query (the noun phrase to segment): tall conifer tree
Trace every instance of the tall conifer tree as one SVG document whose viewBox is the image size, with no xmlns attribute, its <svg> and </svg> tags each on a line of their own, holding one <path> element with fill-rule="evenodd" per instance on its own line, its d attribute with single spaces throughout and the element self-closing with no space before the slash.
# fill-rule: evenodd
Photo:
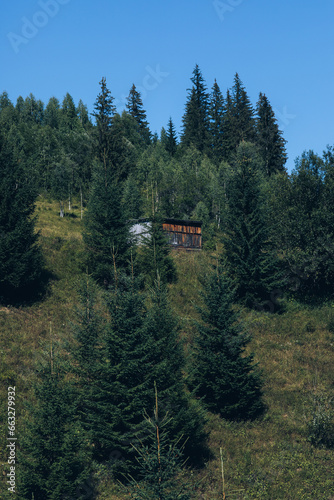
<svg viewBox="0 0 334 500">
<path fill-rule="evenodd" d="M 224 99 L 218 84 L 215 80 L 210 97 L 209 113 L 210 119 L 210 140 L 211 156 L 218 165 L 224 158 L 224 145 L 223 141 L 224 123 Z"/>
<path fill-rule="evenodd" d="M 140 94 L 137 90 L 134 84 L 133 84 L 130 90 L 126 106 L 129 114 L 137 121 L 138 129 L 144 145 L 146 146 L 151 143 L 151 134 L 147 120 L 146 113 L 143 107 L 142 99 Z"/>
<path fill-rule="evenodd" d="M 119 131 L 113 131 L 113 118 L 115 109 L 113 105 L 113 100 L 107 87 L 105 78 L 101 78 L 101 90 L 96 102 L 94 115 L 96 119 L 98 136 L 97 151 L 99 163 L 95 165 L 89 200 L 85 218 L 85 229 L 83 235 L 88 253 L 87 257 L 90 271 L 99 282 L 107 285 L 113 281 L 115 266 L 126 268 L 129 250 L 129 228 L 122 206 L 122 197 L 123 187 L 121 182 L 125 174 L 123 168 L 123 155 L 124 151 L 122 138 Z"/>
<path fill-rule="evenodd" d="M 207 277 L 203 294 L 205 307 L 201 309 L 202 322 L 197 324 L 198 332 L 195 342 L 195 354 L 193 366 L 193 381 L 196 387 L 196 392 L 204 401 L 209 410 L 220 415 L 224 418 L 235 420 L 251 419 L 260 415 L 264 409 L 262 398 L 260 374 L 253 362 L 253 355 L 245 355 L 244 350 L 250 339 L 241 329 L 237 322 L 237 317 L 232 308 L 234 297 L 230 281 L 222 271 L 217 267 L 216 271 Z"/>
<path fill-rule="evenodd" d="M 224 242 L 227 268 L 236 288 L 236 299 L 248 307 L 257 307 L 264 302 L 270 299 L 270 294 L 282 287 L 282 282 L 277 259 L 274 255 L 269 239 L 269 233 L 264 216 L 262 196 L 260 186 L 262 170 L 255 145 L 248 143 L 241 143 L 238 148 L 236 159 L 235 172 L 231 177 L 227 185 L 227 192 L 228 208 Z"/>
<path fill-rule="evenodd" d="M 257 105 L 256 132 L 256 143 L 258 147 L 260 156 L 263 162 L 265 173 L 269 176 L 275 173 L 285 171 L 284 165 L 286 164 L 287 156 L 285 146 L 286 141 L 283 139 L 282 134 L 278 127 L 273 110 L 265 94 L 260 93 Z"/>
<path fill-rule="evenodd" d="M 177 140 L 175 128 L 171 116 L 168 122 L 168 126 L 166 131 L 165 148 L 170 155 L 173 156 L 175 155 L 177 148 Z"/>
<path fill-rule="evenodd" d="M 19 459 L 20 463 L 18 482 L 18 487 L 22 498 L 29 500 L 33 498 L 37 500 L 59 500 L 76 494 L 82 484 L 88 479 L 89 473 L 90 452 L 87 445 L 86 436 L 76 417 L 75 399 L 69 383 L 64 380 L 64 368 L 55 356 L 53 347 L 47 364 L 39 369 L 38 375 L 39 379 L 35 386 L 35 403 L 30 405 L 30 412 L 25 431 L 22 437 Z"/>
<path fill-rule="evenodd" d="M 106 173 L 110 166 L 110 160 L 109 156 L 111 148 L 111 134 L 112 120 L 116 109 L 113 103 L 114 99 L 111 95 L 110 90 L 107 88 L 106 79 L 104 76 L 100 82 L 101 90 L 95 102 L 95 110 L 93 114 L 96 120 L 97 142 L 97 156 L 99 160 L 103 165 Z"/>
<path fill-rule="evenodd" d="M 192 88 L 188 92 L 188 96 L 185 113 L 182 119 L 183 123 L 183 131 L 181 141 L 185 146 L 189 146 L 192 144 L 201 152 L 207 152 L 209 147 L 209 118 L 208 113 L 209 97 L 204 79 L 198 65 L 196 65 L 191 80 L 193 84 Z"/>
<path fill-rule="evenodd" d="M 38 236 L 35 230 L 34 204 L 36 197 L 36 192 L 31 179 L 26 178 L 23 164 L 14 161 L 13 152 L 13 145 L 9 143 L 8 138 L 0 134 L 0 301 L 9 301 L 18 300 L 33 296 L 35 291 L 38 287 L 42 271 L 42 255 L 38 243 Z"/>
<path fill-rule="evenodd" d="M 255 126 L 254 111 L 248 96 L 237 72 L 234 79 L 234 84 L 230 92 L 227 93 L 225 106 L 224 123 L 224 140 L 226 160 L 230 162 L 232 161 L 236 154 L 237 149 L 241 141 L 250 142 L 255 143 L 256 137 Z"/>
</svg>

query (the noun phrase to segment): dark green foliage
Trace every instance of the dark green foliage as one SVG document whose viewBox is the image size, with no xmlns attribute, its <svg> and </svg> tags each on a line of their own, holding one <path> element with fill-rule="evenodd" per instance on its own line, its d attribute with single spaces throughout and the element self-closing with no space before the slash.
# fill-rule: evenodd
<svg viewBox="0 0 334 500">
<path fill-rule="evenodd" d="M 322 159 L 312 151 L 304 152 L 301 157 L 296 159 L 296 167 L 289 177 L 283 175 L 279 176 L 270 183 L 271 207 L 273 213 L 277 214 L 275 223 L 271 229 L 274 240 L 277 246 L 282 252 L 293 290 L 298 296 L 306 300 L 313 300 L 317 297 L 331 297 L 333 293 L 332 286 L 334 275 L 334 237 L 332 228 L 333 216 L 333 206 L 331 202 L 333 168 L 329 149 Z"/>
<path fill-rule="evenodd" d="M 82 127 L 87 130 L 89 130 L 92 128 L 92 124 L 89 118 L 89 115 L 87 107 L 80 98 L 78 105 L 76 109 L 76 114 L 78 117 Z"/>
<path fill-rule="evenodd" d="M 277 261 L 269 241 L 268 229 L 266 225 L 266 220 L 264 216 L 263 203 L 260 186 L 261 178 L 260 174 L 261 169 L 254 145 L 247 143 L 241 143 L 237 151 L 235 173 L 231 176 L 227 185 L 227 192 L 228 208 L 225 231 L 225 235 L 223 239 L 225 249 L 226 267 L 236 289 L 236 297 L 238 301 L 248 307 L 255 308 L 265 307 L 272 294 L 280 290 L 283 284 Z"/>
<path fill-rule="evenodd" d="M 38 287 L 42 271 L 42 258 L 40 249 L 37 244 L 38 236 L 35 232 L 35 219 L 33 215 L 36 192 L 32 182 L 25 178 L 23 165 L 14 161 L 11 145 L 6 138 L 0 135 L 0 298 L 1 302 L 21 301 L 28 296 L 33 297 Z"/>
<path fill-rule="evenodd" d="M 223 160 L 225 156 L 224 143 L 224 99 L 219 87 L 219 86 L 215 80 L 210 97 L 209 111 L 210 123 L 210 156 L 212 157 L 216 164 L 218 164 Z"/>
<path fill-rule="evenodd" d="M 52 128 L 59 128 L 60 120 L 61 119 L 60 108 L 59 100 L 55 97 L 51 97 L 46 107 L 44 115 L 44 124 L 49 126 Z"/>
<path fill-rule="evenodd" d="M 105 389 L 104 375 L 105 371 L 105 351 L 103 347 L 103 332 L 104 324 L 99 313 L 96 308 L 96 296 L 97 292 L 96 285 L 88 275 L 80 284 L 78 291 L 79 295 L 79 305 L 76 316 L 76 321 L 72 326 L 74 341 L 70 347 L 72 363 L 71 370 L 75 378 L 75 392 L 77 408 L 77 415 L 93 447 L 93 454 L 95 458 L 101 459 L 101 457 L 107 458 L 112 447 L 108 424 L 110 417 L 108 413 L 108 402 L 109 394 Z"/>
<path fill-rule="evenodd" d="M 145 277 L 147 283 L 152 286 L 159 275 L 160 279 L 162 283 L 170 283 L 176 280 L 176 269 L 172 258 L 170 255 L 170 248 L 165 234 L 163 230 L 163 219 L 157 215 L 150 220 L 147 232 L 142 238 L 137 251 L 137 259 L 140 271 Z"/>
<path fill-rule="evenodd" d="M 136 120 L 138 131 L 140 135 L 144 146 L 148 146 L 151 142 L 151 134 L 147 120 L 146 113 L 144 109 L 140 93 L 136 89 L 135 85 L 132 85 L 127 100 L 126 106 L 129 114 Z"/>
<path fill-rule="evenodd" d="M 237 316 L 232 307 L 235 297 L 230 281 L 218 267 L 216 271 L 207 277 L 204 287 L 204 301 L 205 307 L 201 309 L 202 322 L 197 324 L 198 333 L 195 342 L 195 355 L 193 361 L 192 381 L 196 392 L 202 399 L 209 410 L 215 413 L 219 413 L 223 418 L 235 420 L 243 420 L 257 418 L 264 410 L 261 387 L 262 383 L 257 367 L 253 362 L 253 354 L 245 355 L 245 348 L 250 339 L 243 330 Z"/>
<path fill-rule="evenodd" d="M 238 147 L 241 141 L 243 141 L 255 143 L 256 138 L 255 127 L 254 111 L 251 104 L 244 87 L 237 72 L 234 79 L 234 84 L 231 90 L 227 92 L 226 96 L 224 113 L 223 138 L 225 160 L 230 162 L 234 159 Z"/>
<path fill-rule="evenodd" d="M 169 437 L 167 429 L 172 416 L 166 414 L 161 418 L 159 414 L 158 400 L 157 399 L 153 417 L 146 416 L 145 419 L 148 429 L 147 444 L 136 447 L 135 450 L 137 454 L 136 458 L 139 465 L 139 469 L 137 474 L 139 481 L 134 480 L 131 476 L 130 481 L 131 498 L 135 500 L 150 500 L 154 499 L 169 500 L 187 500 L 191 498 L 190 489 L 190 482 L 186 476 L 187 472 L 183 470 L 184 463 L 183 456 L 183 446 L 177 446 L 177 443 L 171 443 Z"/>
<path fill-rule="evenodd" d="M 44 104 L 39 99 L 37 102 L 33 94 L 30 94 L 25 100 L 21 111 L 21 119 L 25 122 L 31 124 L 37 124 L 41 125 L 43 121 L 44 111 Z"/>
<path fill-rule="evenodd" d="M 78 120 L 76 108 L 72 97 L 68 92 L 63 99 L 61 110 L 60 119 L 61 127 L 66 131 L 75 129 L 78 125 Z"/>
<path fill-rule="evenodd" d="M 130 243 L 129 225 L 126 220 L 122 205 L 122 186 L 121 184 L 107 178 L 103 167 L 97 166 L 95 170 L 90 196 L 87 209 L 84 220 L 85 224 L 85 229 L 83 235 L 88 254 L 88 258 L 89 272 L 102 284 L 107 284 L 113 282 L 115 275 L 115 266 L 124 269 L 127 265 L 130 247 Z"/>
<path fill-rule="evenodd" d="M 142 200 L 140 190 L 138 184 L 135 180 L 131 173 L 124 184 L 123 199 L 122 198 L 123 205 L 123 209 L 126 220 L 135 219 L 139 218 L 142 214 Z"/>
<path fill-rule="evenodd" d="M 78 413 L 93 445 L 94 455 L 97 460 L 107 460 L 115 473 L 132 470 L 135 465 L 134 455 L 131 444 L 137 446 L 142 440 L 145 444 L 147 428 L 143 423 L 143 410 L 149 413 L 154 406 L 154 384 L 156 380 L 164 411 L 173 414 L 173 419 L 169 426 L 170 438 L 173 443 L 182 436 L 187 440 L 186 451 L 194 462 L 200 456 L 205 438 L 203 427 L 203 418 L 198 408 L 185 393 L 182 377 L 184 362 L 182 348 L 178 341 L 178 330 L 167 300 L 167 292 L 158 282 L 146 306 L 145 297 L 139 290 L 140 283 L 133 277 L 127 277 L 119 271 L 114 285 L 106 295 L 109 318 L 102 331 L 95 311 L 89 282 L 86 290 L 82 297 L 81 313 L 75 332 L 75 342 L 72 353 L 75 361 L 73 370 L 76 378 Z"/>
<path fill-rule="evenodd" d="M 88 478 L 90 453 L 88 449 L 84 432 L 77 419 L 73 393 L 69 385 L 64 379 L 64 372 L 51 351 L 51 357 L 47 365 L 38 371 L 38 381 L 35 386 L 35 402 L 29 405 L 29 418 L 21 438 L 20 444 L 18 489 L 20 493 L 20 498 L 40 500 L 59 500 L 74 495 L 77 489 Z"/>
<path fill-rule="evenodd" d="M 285 171 L 284 167 L 287 157 L 285 146 L 286 141 L 282 138 L 282 133 L 278 128 L 277 122 L 271 106 L 265 94 L 260 93 L 257 105 L 256 132 L 256 143 L 258 147 L 260 156 L 262 160 L 265 171 L 265 173 L 269 176 L 275 173 Z"/>
<path fill-rule="evenodd" d="M 183 350 L 179 337 L 179 326 L 168 300 L 167 289 L 158 278 L 150 295 L 151 305 L 146 316 L 145 327 L 150 339 L 150 348 L 151 368 L 148 377 L 150 388 L 156 383 L 161 407 L 163 411 L 173 417 L 168 426 L 170 442 L 174 443 L 181 440 L 185 442 L 184 453 L 191 463 L 200 463 L 207 452 L 206 447 L 206 434 L 204 430 L 205 419 L 202 408 L 185 392 L 182 372 L 185 365 Z"/>
<path fill-rule="evenodd" d="M 196 64 L 191 80 L 193 84 L 192 88 L 188 92 L 188 96 L 185 113 L 182 119 L 183 123 L 182 127 L 183 129 L 181 140 L 181 143 L 185 146 L 190 146 L 192 145 L 201 152 L 207 152 L 209 147 L 209 119 L 208 114 L 209 98 L 203 76 L 198 66 Z"/>
<path fill-rule="evenodd" d="M 175 128 L 173 123 L 172 118 L 170 118 L 168 123 L 168 127 L 166 133 L 165 141 L 164 143 L 166 151 L 172 156 L 174 156 L 177 150 L 177 138 Z"/>
<path fill-rule="evenodd" d="M 111 170 L 110 160 L 111 142 L 111 135 L 112 119 L 116 109 L 113 103 L 114 99 L 111 95 L 110 90 L 107 88 L 105 76 L 100 82 L 101 90 L 95 102 L 95 110 L 93 114 L 96 120 L 97 150 L 97 157 L 104 167 L 105 171 L 106 172 Z"/>
</svg>

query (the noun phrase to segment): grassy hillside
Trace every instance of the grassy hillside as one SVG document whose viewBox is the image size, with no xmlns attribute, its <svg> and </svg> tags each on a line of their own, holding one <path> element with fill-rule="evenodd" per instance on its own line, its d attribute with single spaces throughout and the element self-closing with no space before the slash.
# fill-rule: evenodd
<svg viewBox="0 0 334 500">
<path fill-rule="evenodd" d="M 252 334 L 251 348 L 263 372 L 265 401 L 269 409 L 262 420 L 251 423 L 231 423 L 209 414 L 208 427 L 213 457 L 201 471 L 195 471 L 194 476 L 201 480 L 193 498 L 211 500 L 223 498 L 219 449 L 223 451 L 226 499 L 305 499 L 334 500 L 334 451 L 313 446 L 309 440 L 309 424 L 312 420 L 314 397 L 326 399 L 334 395 L 334 303 L 315 308 L 307 308 L 293 301 L 287 301 L 284 314 L 276 315 L 260 312 L 243 311 L 243 321 Z M 1 401 L 5 403 L 7 385 L 16 384 L 19 417 L 17 423 L 18 432 L 24 427 L 23 399 L 30 397 L 31 383 L 34 376 L 34 364 L 48 344 L 51 329 L 55 338 L 64 339 L 71 335 L 70 322 L 73 317 L 76 300 L 76 284 L 83 271 L 82 224 L 79 206 L 74 206 L 71 212 L 60 220 L 57 203 L 42 200 L 37 203 L 38 226 L 47 268 L 52 276 L 46 295 L 39 303 L 22 308 L 0 307 L 0 353 Z M 175 312 L 180 319 L 181 333 L 189 349 L 194 333 L 195 305 L 201 301 L 199 278 L 209 266 L 211 258 L 208 252 L 192 253 L 181 252 L 173 254 L 180 279 L 171 287 L 170 293 Z M 96 472 L 99 482 L 99 500 L 130 498 L 118 486 L 111 484 L 103 467 Z M 1 467 L 6 460 L 6 406 L 2 403 L 0 415 L 2 427 L 1 438 Z M 330 410 L 323 401 L 322 415 L 329 415 Z"/>
</svg>

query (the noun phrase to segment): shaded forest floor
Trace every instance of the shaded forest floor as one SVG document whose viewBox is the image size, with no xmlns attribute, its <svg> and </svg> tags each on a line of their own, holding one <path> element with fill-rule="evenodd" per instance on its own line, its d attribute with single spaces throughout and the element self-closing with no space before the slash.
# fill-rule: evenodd
<svg viewBox="0 0 334 500">
<path fill-rule="evenodd" d="M 203 469 L 192 474 L 200 481 L 193 498 L 212 500 L 223 498 L 219 449 L 223 451 L 226 499 L 266 499 L 327 500 L 334 499 L 334 451 L 312 446 L 309 441 L 308 424 L 312 420 L 313 396 L 334 396 L 334 304 L 327 303 L 314 308 L 307 307 L 291 299 L 285 301 L 285 312 L 278 315 L 268 313 L 243 311 L 243 322 L 253 336 L 249 347 L 255 354 L 255 358 L 263 372 L 265 401 L 269 410 L 260 421 L 249 423 L 230 423 L 210 413 L 208 421 L 209 443 L 213 456 Z M 15 383 L 18 403 L 17 436 L 26 417 L 23 407 L 23 400 L 29 397 L 34 376 L 34 364 L 40 358 L 50 339 L 50 331 L 61 340 L 71 337 L 70 321 L 74 318 L 77 285 L 83 273 L 84 252 L 82 242 L 82 223 L 79 205 L 74 205 L 64 218 L 60 218 L 57 202 L 40 200 L 37 204 L 38 227 L 47 269 L 53 275 L 43 300 L 31 306 L 17 308 L 0 306 L 0 324 L 1 432 L 0 441 L 2 474 L 5 470 L 6 452 L 6 387 Z M 178 272 L 178 282 L 170 286 L 170 295 L 173 307 L 180 320 L 181 332 L 187 349 L 191 344 L 195 329 L 194 320 L 197 315 L 195 305 L 200 303 L 200 278 L 212 261 L 212 253 L 204 251 L 196 253 L 177 252 L 173 254 Z M 130 498 L 116 485 L 112 484 L 101 467 L 99 474 L 99 500 Z"/>
</svg>

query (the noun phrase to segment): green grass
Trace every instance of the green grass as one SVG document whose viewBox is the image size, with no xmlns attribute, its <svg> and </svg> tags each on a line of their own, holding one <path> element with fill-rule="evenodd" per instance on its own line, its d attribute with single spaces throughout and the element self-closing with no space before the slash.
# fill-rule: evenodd
<svg viewBox="0 0 334 500">
<path fill-rule="evenodd" d="M 210 413 L 208 423 L 209 443 L 213 457 L 202 470 L 193 472 L 201 482 L 194 498 L 212 500 L 222 498 L 222 488 L 219 449 L 223 448 L 226 499 L 309 500 L 329 500 L 334 498 L 334 451 L 313 447 L 308 439 L 308 424 L 312 415 L 312 394 L 332 396 L 334 392 L 333 366 L 334 362 L 334 306 L 329 304 L 314 308 L 305 307 L 295 301 L 287 301 L 284 314 L 276 315 L 265 313 L 244 311 L 241 318 L 252 334 L 252 340 L 249 347 L 263 372 L 264 383 L 264 396 L 268 409 L 263 419 L 252 423 L 230 423 Z M 0 307 L 0 348 L 1 408 L 0 415 L 2 430 L 0 439 L 2 468 L 6 459 L 5 405 L 7 386 L 11 383 L 16 383 L 18 399 L 18 433 L 24 425 L 23 399 L 30 397 L 31 385 L 34 375 L 34 365 L 50 335 L 50 324 L 55 338 L 64 339 L 71 337 L 70 322 L 73 318 L 76 301 L 76 285 L 84 270 L 84 257 L 80 208 L 74 207 L 72 214 L 60 219 L 57 203 L 40 200 L 36 207 L 40 240 L 48 271 L 53 275 L 46 296 L 38 303 L 25 308 Z M 195 329 L 194 320 L 198 319 L 197 305 L 201 303 L 199 277 L 205 273 L 212 261 L 210 252 L 178 252 L 173 254 L 178 272 L 178 282 L 170 286 L 170 296 L 176 314 L 180 319 L 181 335 L 188 349 L 191 345 Z M 99 500 L 129 499 L 118 485 L 113 484 L 101 467 L 95 475 L 99 480 Z"/>
</svg>

